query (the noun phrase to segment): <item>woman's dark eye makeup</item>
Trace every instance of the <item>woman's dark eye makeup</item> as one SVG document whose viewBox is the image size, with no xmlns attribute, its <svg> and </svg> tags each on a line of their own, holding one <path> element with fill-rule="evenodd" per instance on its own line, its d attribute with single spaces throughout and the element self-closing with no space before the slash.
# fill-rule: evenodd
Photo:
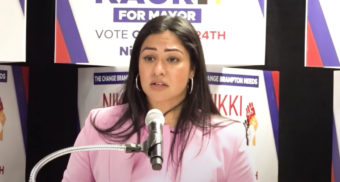
<svg viewBox="0 0 340 182">
<path fill-rule="evenodd" d="M 154 56 L 150 56 L 148 55 L 149 56 L 145 56 L 142 58 L 146 61 L 150 61 L 148 62 L 153 61 L 155 60 L 155 57 Z"/>
<path fill-rule="evenodd" d="M 178 50 L 176 49 L 170 49 L 166 51 L 168 55 L 166 55 L 165 60 L 170 63 L 176 63 L 180 61 L 180 57 L 181 56 L 175 55 L 179 53 L 175 52 Z M 156 60 L 157 58 L 158 57 L 152 54 L 147 53 L 142 56 L 142 57 L 144 61 L 151 62 Z"/>
<path fill-rule="evenodd" d="M 166 60 L 168 60 L 168 62 L 174 63 L 179 61 L 179 58 L 175 57 L 170 57 Z"/>
</svg>

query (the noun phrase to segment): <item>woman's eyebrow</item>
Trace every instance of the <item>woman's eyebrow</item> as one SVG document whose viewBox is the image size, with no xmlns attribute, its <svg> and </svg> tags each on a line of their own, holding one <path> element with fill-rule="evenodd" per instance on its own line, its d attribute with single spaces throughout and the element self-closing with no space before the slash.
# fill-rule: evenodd
<svg viewBox="0 0 340 182">
<path fill-rule="evenodd" d="M 163 50 L 166 52 L 172 51 L 176 51 L 179 52 L 183 54 L 183 53 L 180 49 L 176 48 L 167 48 Z"/>
<path fill-rule="evenodd" d="M 174 51 L 179 52 L 183 54 L 184 54 L 183 51 L 179 50 L 181 49 L 175 48 L 166 48 L 165 47 L 164 52 L 170 52 Z M 157 48 L 153 47 L 145 47 L 140 51 L 142 52 L 146 50 L 150 50 L 157 51 Z"/>
<path fill-rule="evenodd" d="M 152 50 L 156 51 L 158 49 L 154 47 L 144 47 L 141 51 L 141 52 L 145 50 Z"/>
</svg>

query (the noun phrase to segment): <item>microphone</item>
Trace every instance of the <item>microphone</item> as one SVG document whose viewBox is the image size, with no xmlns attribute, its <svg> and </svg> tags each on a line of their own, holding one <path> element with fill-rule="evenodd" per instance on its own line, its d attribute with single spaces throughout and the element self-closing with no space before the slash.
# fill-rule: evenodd
<svg viewBox="0 0 340 182">
<path fill-rule="evenodd" d="M 160 170 L 162 167 L 163 158 L 162 155 L 162 141 L 163 125 L 165 120 L 163 115 L 161 111 L 157 109 L 153 109 L 149 110 L 146 116 L 145 121 L 146 126 L 148 126 L 148 131 L 149 135 L 147 140 L 143 143 L 144 152 L 149 156 L 153 171 L 154 170 Z"/>
</svg>

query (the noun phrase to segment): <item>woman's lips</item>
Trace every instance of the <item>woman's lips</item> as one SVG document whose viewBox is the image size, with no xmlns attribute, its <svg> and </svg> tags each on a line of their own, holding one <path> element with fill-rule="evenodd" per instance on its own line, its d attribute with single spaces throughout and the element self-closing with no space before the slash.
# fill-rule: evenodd
<svg viewBox="0 0 340 182">
<path fill-rule="evenodd" d="M 169 86 L 165 83 L 163 82 L 152 82 L 151 84 L 151 88 L 156 89 L 163 89 Z"/>
</svg>

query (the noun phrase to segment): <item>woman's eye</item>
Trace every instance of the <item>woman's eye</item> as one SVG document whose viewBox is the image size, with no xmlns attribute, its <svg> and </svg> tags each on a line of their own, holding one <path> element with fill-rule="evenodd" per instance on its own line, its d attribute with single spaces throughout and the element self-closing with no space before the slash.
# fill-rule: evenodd
<svg viewBox="0 0 340 182">
<path fill-rule="evenodd" d="M 179 59 L 175 57 L 169 57 L 168 60 L 168 62 L 172 63 L 180 61 L 179 60 Z"/>
<path fill-rule="evenodd" d="M 155 60 L 156 59 L 152 56 L 145 56 L 143 59 L 146 61 L 150 62 Z"/>
</svg>

